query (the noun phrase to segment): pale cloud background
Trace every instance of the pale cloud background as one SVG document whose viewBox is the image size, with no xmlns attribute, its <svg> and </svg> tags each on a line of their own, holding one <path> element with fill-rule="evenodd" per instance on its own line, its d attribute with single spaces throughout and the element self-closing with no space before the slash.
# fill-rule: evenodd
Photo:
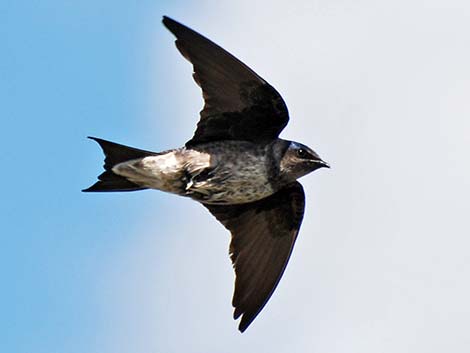
<svg viewBox="0 0 470 353">
<path fill-rule="evenodd" d="M 58 351 L 69 352 L 84 345 L 87 352 L 318 352 L 469 352 L 470 273 L 468 201 L 470 196 L 469 168 L 470 130 L 470 3 L 463 1 L 327 1 L 260 2 L 209 1 L 154 5 L 148 2 L 127 14 L 127 5 L 117 4 L 120 16 L 104 10 L 108 22 L 95 52 L 85 44 L 75 59 L 97 67 L 97 76 L 90 77 L 91 91 L 74 92 L 87 104 L 95 89 L 100 100 L 83 109 L 85 119 L 71 136 L 78 144 L 75 154 L 81 169 L 70 195 L 56 205 L 75 203 L 82 205 L 74 211 L 75 221 L 47 224 L 44 229 L 75 229 L 72 243 L 66 243 L 67 232 L 49 240 L 52 248 L 61 255 L 45 270 L 54 285 L 39 288 L 54 300 L 29 305 L 40 313 L 32 319 L 22 310 L 26 322 L 47 323 L 33 339 L 37 346 L 54 347 L 53 332 L 61 327 Z M 89 134 L 148 149 L 160 150 L 178 146 L 191 137 L 202 102 L 200 92 L 190 77 L 191 67 L 174 48 L 172 35 L 159 23 L 164 13 L 198 30 L 237 56 L 278 89 L 288 104 L 291 120 L 281 137 L 300 141 L 314 148 L 333 167 L 302 178 L 308 201 L 305 218 L 294 252 L 280 285 L 261 314 L 244 334 L 238 333 L 232 314 L 233 273 L 228 256 L 229 235 L 204 208 L 192 201 L 156 192 L 104 195 L 80 195 L 75 191 L 88 185 L 99 171 L 102 157 L 97 147 L 80 139 Z M 50 306 L 58 312 L 50 325 Z M 81 309 L 67 316 L 71 306 Z M 65 273 L 57 272 L 60 267 L 71 269 Z M 106 63 L 121 59 L 122 65 Z M 36 302 L 26 295 L 24 303 Z M 54 174 L 61 171 L 51 162 Z M 100 51 L 103 42 L 111 48 Z M 90 29 L 87 41 L 96 34 Z"/>
</svg>

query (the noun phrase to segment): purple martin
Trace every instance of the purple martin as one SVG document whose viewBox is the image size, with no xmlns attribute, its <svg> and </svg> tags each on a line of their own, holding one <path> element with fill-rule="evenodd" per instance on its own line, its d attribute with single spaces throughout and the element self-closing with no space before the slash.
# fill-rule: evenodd
<svg viewBox="0 0 470 353">
<path fill-rule="evenodd" d="M 266 304 L 278 284 L 290 257 L 304 215 L 305 197 L 303 189 L 297 179 L 319 168 L 330 167 L 310 148 L 297 142 L 280 139 L 279 134 L 288 123 L 289 117 L 286 105 L 279 93 L 268 83 L 235 57 L 211 41 L 187 27 L 167 17 L 163 17 L 163 23 L 176 38 L 176 47 L 193 66 L 193 77 L 202 90 L 205 103 L 194 135 L 183 147 L 161 152 L 152 152 L 129 147 L 90 136 L 100 145 L 105 155 L 104 172 L 98 177 L 99 181 L 84 191 L 89 192 L 132 191 L 146 189 L 155 189 L 191 198 L 201 203 L 231 232 L 230 255 L 236 275 L 233 302 L 235 320 L 241 317 L 239 331 L 244 332 Z"/>
</svg>

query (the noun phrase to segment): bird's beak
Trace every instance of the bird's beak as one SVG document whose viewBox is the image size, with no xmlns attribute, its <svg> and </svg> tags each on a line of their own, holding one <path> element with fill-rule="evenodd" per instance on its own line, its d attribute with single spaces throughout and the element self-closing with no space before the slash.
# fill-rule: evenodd
<svg viewBox="0 0 470 353">
<path fill-rule="evenodd" d="M 326 162 L 320 159 L 316 160 L 313 160 L 314 163 L 318 165 L 318 168 L 323 168 L 321 167 L 330 168 L 330 165 Z"/>
</svg>

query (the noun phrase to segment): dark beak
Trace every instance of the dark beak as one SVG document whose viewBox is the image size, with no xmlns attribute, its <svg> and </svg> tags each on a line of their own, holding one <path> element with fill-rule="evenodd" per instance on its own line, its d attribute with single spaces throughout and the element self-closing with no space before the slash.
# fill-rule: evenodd
<svg viewBox="0 0 470 353">
<path fill-rule="evenodd" d="M 311 161 L 314 166 L 315 169 L 326 168 L 330 168 L 330 165 L 323 160 L 319 158 L 317 159 L 312 159 Z"/>
<path fill-rule="evenodd" d="M 326 162 L 320 159 L 316 159 L 311 161 L 318 166 L 316 167 L 318 168 L 330 168 L 330 165 Z"/>
</svg>

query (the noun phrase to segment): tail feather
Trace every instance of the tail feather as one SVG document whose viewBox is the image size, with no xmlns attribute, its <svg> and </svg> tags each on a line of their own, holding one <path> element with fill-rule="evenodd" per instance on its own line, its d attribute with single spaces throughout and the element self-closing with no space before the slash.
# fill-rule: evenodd
<svg viewBox="0 0 470 353">
<path fill-rule="evenodd" d="M 156 153 L 126 146 L 101 139 L 93 137 L 87 137 L 97 142 L 101 147 L 105 155 L 104 166 L 105 171 L 100 175 L 98 177 L 99 181 L 87 189 L 81 190 L 84 192 L 100 192 L 123 191 L 133 191 L 147 189 L 128 180 L 124 177 L 115 174 L 112 170 L 113 167 L 118 164 L 129 160 L 141 158 L 148 156 L 158 155 Z"/>
</svg>

